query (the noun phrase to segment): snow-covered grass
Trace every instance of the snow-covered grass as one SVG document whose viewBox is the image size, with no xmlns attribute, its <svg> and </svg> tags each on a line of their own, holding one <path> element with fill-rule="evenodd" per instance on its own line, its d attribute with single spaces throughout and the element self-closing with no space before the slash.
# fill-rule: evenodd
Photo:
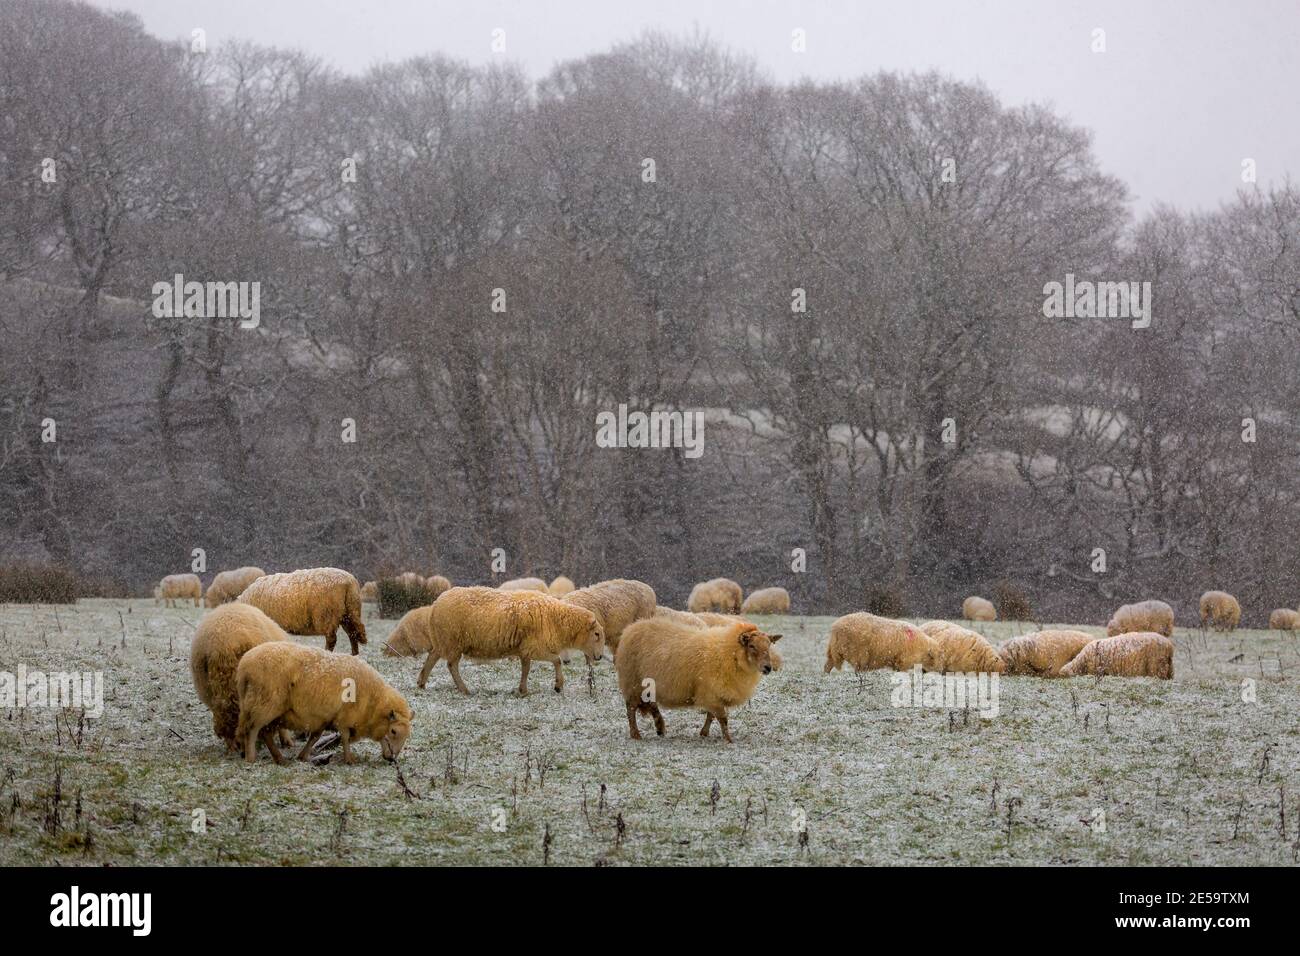
<svg viewBox="0 0 1300 956">
<path fill-rule="evenodd" d="M 549 665 L 533 668 L 531 697 L 516 698 L 517 664 L 464 665 L 473 697 L 458 696 L 443 665 L 423 692 L 413 687 L 419 661 L 383 658 L 378 649 L 395 622 L 370 619 L 366 658 L 413 703 L 417 723 L 399 765 L 414 798 L 407 797 L 374 743 L 360 744 L 358 764 L 274 766 L 265 756 L 252 768 L 226 755 L 193 691 L 188 670 L 189 641 L 202 610 L 156 608 L 151 601 L 84 601 L 73 607 L 0 606 L 0 669 L 103 670 L 106 711 L 76 738 L 77 716 L 43 708 L 0 708 L 0 864 L 435 863 L 515 864 L 764 863 L 1290 864 L 1300 845 L 1300 658 L 1295 637 L 1254 630 L 1222 636 L 1179 630 L 1175 679 L 1002 679 L 999 716 L 890 706 L 890 673 L 821 673 L 829 617 L 769 619 L 786 662 L 732 718 L 733 746 L 697 736 L 701 718 L 689 711 L 667 711 L 668 737 L 630 741 L 610 662 L 599 663 L 590 689 L 584 665 L 570 665 L 564 694 L 552 692 Z M 981 625 L 996 642 L 1022 629 L 1016 624 Z M 50 819 L 56 771 L 60 778 L 59 826 Z M 1255 703 L 1243 701 L 1243 680 L 1254 680 Z M 193 832 L 199 810 L 206 816 L 206 832 Z M 806 846 L 796 825 L 806 819 Z"/>
</svg>

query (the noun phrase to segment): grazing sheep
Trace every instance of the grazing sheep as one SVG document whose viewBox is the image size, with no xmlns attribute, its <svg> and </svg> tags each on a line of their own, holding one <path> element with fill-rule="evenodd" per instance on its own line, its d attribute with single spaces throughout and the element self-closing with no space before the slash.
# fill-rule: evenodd
<svg viewBox="0 0 1300 956">
<path fill-rule="evenodd" d="M 717 578 L 698 584 L 693 588 L 688 599 L 688 610 L 692 612 L 713 611 L 730 614 L 736 614 L 740 612 L 743 599 L 743 591 L 736 582 L 725 578 Z"/>
<path fill-rule="evenodd" d="M 1060 668 L 1060 676 L 1069 677 L 1089 674 L 1134 677 L 1148 676 L 1163 679 L 1172 679 L 1174 644 L 1172 640 L 1154 632 L 1136 632 L 1094 640 L 1085 645 L 1076 657 Z"/>
<path fill-rule="evenodd" d="M 899 671 L 907 671 L 929 659 L 936 647 L 933 640 L 917 628 L 905 622 L 877 616 L 864 612 L 856 612 L 841 617 L 832 624 L 827 649 L 824 672 L 836 671 L 845 663 L 852 665 L 855 671 L 889 668 Z"/>
<path fill-rule="evenodd" d="M 1080 652 L 1085 645 L 1097 639 L 1092 635 L 1076 630 L 1044 630 L 1013 638 L 1005 642 L 997 649 L 1006 666 L 1005 673 L 1009 675 L 1023 675 L 1050 678 L 1060 677 L 1060 669 Z"/>
<path fill-rule="evenodd" d="M 924 669 L 944 673 L 1003 673 L 1006 669 L 1006 663 L 991 643 L 978 633 L 951 622 L 933 619 L 920 625 L 920 630 L 932 639 L 935 646 L 929 658 L 923 662 Z"/>
<path fill-rule="evenodd" d="M 378 587 L 377 582 L 372 580 L 364 583 L 360 589 L 360 594 L 362 603 L 376 603 L 378 600 Z"/>
<path fill-rule="evenodd" d="M 251 582 L 265 575 L 266 571 L 254 566 L 246 566 L 234 570 L 222 571 L 215 576 L 205 595 L 205 603 L 208 608 L 214 608 L 228 602 L 235 601 Z"/>
<path fill-rule="evenodd" d="M 1221 631 L 1234 631 L 1238 625 L 1241 615 L 1241 608 L 1235 597 L 1223 591 L 1207 591 L 1201 596 L 1199 604 L 1201 627 L 1208 626 Z"/>
<path fill-rule="evenodd" d="M 330 727 L 339 733 L 345 763 L 352 763 L 351 741 L 368 738 L 380 742 L 384 759 L 393 760 L 399 754 L 411 730 L 412 712 L 405 700 L 366 661 L 290 642 L 276 641 L 255 646 L 244 654 L 235 673 L 240 705 L 237 735 L 244 744 L 245 760 L 255 762 L 257 740 L 261 738 L 277 763 L 284 762 L 269 728 L 277 725 L 309 735 L 297 759 L 306 760 L 322 732 Z"/>
<path fill-rule="evenodd" d="M 1288 630 L 1292 631 L 1300 629 L 1300 612 L 1287 608 L 1275 609 L 1270 615 L 1269 628 L 1273 630 Z"/>
<path fill-rule="evenodd" d="M 625 703 L 631 738 L 641 739 L 636 719 L 639 711 L 652 717 L 660 737 L 666 732 L 660 708 L 690 708 L 702 709 L 707 716 L 699 735 L 708 736 L 714 718 L 718 721 L 724 741 L 732 743 L 728 722 L 728 709 L 743 705 L 753 693 L 762 675 L 780 668 L 781 660 L 771 645 L 782 636 L 765 634 L 752 623 L 733 619 L 729 624 L 702 630 L 661 617 L 653 617 L 628 626 L 616 654 L 615 663 Z"/>
<path fill-rule="evenodd" d="M 341 625 L 351 641 L 351 654 L 359 655 L 359 645 L 368 642 L 362 618 L 360 588 L 356 579 L 348 572 L 333 568 L 315 568 L 264 576 L 254 581 L 238 598 L 240 602 L 258 607 L 290 634 L 302 636 L 324 635 L 327 650 L 333 651 L 336 643 L 336 631 Z"/>
<path fill-rule="evenodd" d="M 430 650 L 429 633 L 429 621 L 432 605 L 427 605 L 409 611 L 402 617 L 383 646 L 383 656 L 398 657 L 410 657 Z"/>
<path fill-rule="evenodd" d="M 625 628 L 636 621 L 652 616 L 655 611 L 657 598 L 653 589 L 643 582 L 626 579 L 611 579 L 572 591 L 564 596 L 562 600 L 593 612 L 605 633 L 605 639 L 611 650 L 616 651 L 621 636 Z"/>
<path fill-rule="evenodd" d="M 549 593 L 553 596 L 562 597 L 570 593 L 575 590 L 575 584 L 571 579 L 564 575 L 560 575 L 553 580 L 548 587 Z"/>
<path fill-rule="evenodd" d="M 699 615 L 662 606 L 657 606 L 652 617 L 656 619 L 662 619 L 697 629 L 706 629 L 711 625 Z M 734 618 L 726 617 L 726 623 L 734 622 Z M 721 615 L 714 615 L 721 618 Z"/>
<path fill-rule="evenodd" d="M 191 644 L 190 663 L 192 679 L 199 699 L 212 713 L 213 729 L 217 736 L 225 741 L 228 751 L 237 751 L 239 742 L 236 733 L 239 714 L 239 702 L 236 681 L 236 669 L 244 653 L 253 647 L 271 641 L 289 641 L 289 637 L 278 625 L 257 608 L 245 604 L 231 603 L 221 605 L 203 617 L 197 627 Z"/>
<path fill-rule="evenodd" d="M 963 602 L 962 609 L 963 619 L 974 621 L 985 621 L 989 622 L 997 620 L 997 613 L 993 603 L 983 597 L 969 596 Z"/>
<path fill-rule="evenodd" d="M 1107 625 L 1107 636 L 1116 636 L 1124 633 L 1139 632 L 1155 632 L 1168 637 L 1172 636 L 1174 625 L 1174 611 L 1170 605 L 1161 600 L 1146 600 L 1130 604 L 1126 604 L 1117 609 Z"/>
<path fill-rule="evenodd" d="M 168 575 L 162 578 L 155 592 L 155 601 L 161 600 L 165 606 L 170 607 L 175 606 L 175 600 L 192 600 L 195 607 L 199 606 L 203 596 L 201 581 L 195 573 Z"/>
<path fill-rule="evenodd" d="M 440 595 L 451 588 L 451 582 L 444 576 L 435 574 L 426 578 L 424 583 L 430 593 L 431 599 L 435 600 Z"/>
<path fill-rule="evenodd" d="M 534 577 L 526 577 L 506 581 L 499 586 L 499 590 L 508 592 L 517 591 L 538 591 L 550 594 L 547 584 L 542 579 Z"/>
<path fill-rule="evenodd" d="M 582 650 L 589 663 L 602 658 L 606 636 L 595 613 L 578 605 L 529 590 L 506 592 L 486 587 L 454 587 L 439 597 L 431 607 L 428 634 L 429 653 L 417 679 L 417 687 L 424 688 L 432 668 L 441 659 L 446 659 L 454 684 L 464 694 L 470 694 L 458 671 L 461 656 L 479 659 L 518 657 L 521 663 L 520 697 L 528 694 L 527 679 L 532 659 L 555 662 L 566 649 Z M 557 663 L 555 691 L 563 690 L 563 674 Z"/>
<path fill-rule="evenodd" d="M 741 613 L 758 615 L 769 614 L 789 614 L 791 605 L 789 593 L 786 589 L 779 587 L 768 587 L 751 592 L 745 599 L 740 609 Z"/>
</svg>

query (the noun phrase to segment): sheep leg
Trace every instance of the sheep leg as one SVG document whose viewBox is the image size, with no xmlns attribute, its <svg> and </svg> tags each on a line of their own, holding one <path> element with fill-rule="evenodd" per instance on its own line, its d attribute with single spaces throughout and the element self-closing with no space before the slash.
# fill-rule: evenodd
<svg viewBox="0 0 1300 956">
<path fill-rule="evenodd" d="M 716 714 L 714 714 L 719 724 L 724 740 L 728 743 L 734 743 L 729 732 L 727 714 L 725 709 L 720 708 Z"/>
<path fill-rule="evenodd" d="M 638 728 L 636 718 L 638 710 L 638 704 L 634 702 L 628 703 L 626 708 L 630 732 L 631 739 L 641 739 L 641 735 Z"/>
<path fill-rule="evenodd" d="M 336 628 L 332 628 L 325 636 L 326 649 L 331 652 L 335 649 L 337 638 Z"/>
<path fill-rule="evenodd" d="M 278 746 L 276 739 L 276 733 L 269 728 L 264 728 L 261 732 L 261 738 L 266 745 L 270 753 L 276 764 L 281 765 L 285 763 L 284 757 Z"/>
<path fill-rule="evenodd" d="M 312 750 L 323 731 L 318 730 L 310 734 L 304 746 L 297 756 L 297 760 L 302 761 L 308 760 Z"/>
<path fill-rule="evenodd" d="M 433 668 L 439 660 L 439 653 L 435 650 L 431 650 L 427 657 L 418 676 L 417 683 L 417 687 L 421 689 L 425 688 L 428 678 Z"/>
<path fill-rule="evenodd" d="M 244 742 L 244 755 L 246 762 L 251 763 L 256 762 L 257 742 L 258 738 L 264 725 L 251 725 L 248 730 Z"/>
<path fill-rule="evenodd" d="M 554 691 L 558 693 L 562 692 L 565 680 L 561 660 L 558 658 L 554 661 L 555 675 Z"/>
<path fill-rule="evenodd" d="M 339 731 L 343 754 L 343 759 L 345 764 L 351 764 L 355 762 L 350 750 L 350 743 L 351 735 L 350 728 L 344 728 Z"/>
<path fill-rule="evenodd" d="M 706 719 L 700 731 L 700 737 L 708 737 L 711 729 L 712 724 L 714 719 L 712 714 L 706 711 Z"/>
<path fill-rule="evenodd" d="M 518 695 L 524 697 L 528 695 L 527 679 L 530 670 L 531 662 L 529 658 L 525 656 L 520 656 L 521 666 L 521 671 L 520 684 L 518 690 Z"/>
<path fill-rule="evenodd" d="M 458 690 L 466 696 L 470 695 L 470 691 L 461 677 L 459 670 L 459 665 L 460 655 L 453 658 L 448 658 L 448 669 Z"/>
</svg>

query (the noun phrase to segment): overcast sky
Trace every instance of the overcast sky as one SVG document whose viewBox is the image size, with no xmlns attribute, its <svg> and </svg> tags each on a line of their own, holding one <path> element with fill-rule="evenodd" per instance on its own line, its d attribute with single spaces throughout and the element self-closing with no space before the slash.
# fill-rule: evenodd
<svg viewBox="0 0 1300 956">
<path fill-rule="evenodd" d="M 697 27 L 722 44 L 750 55 L 777 80 L 847 78 L 881 70 L 923 71 L 934 68 L 961 79 L 981 79 L 1007 103 L 1044 102 L 1095 133 L 1095 149 L 1104 168 L 1127 182 L 1140 213 L 1160 201 L 1188 208 L 1214 208 L 1240 188 L 1242 158 L 1255 159 L 1260 184 L 1300 175 L 1300 0 L 1122 0 L 1118 2 L 1050 2 L 1046 0 L 890 0 L 886 2 L 711 2 L 707 0 L 655 0 L 637 4 L 607 0 L 384 0 L 95 0 L 97 6 L 135 11 L 153 34 L 169 39 L 187 37 L 196 26 L 206 30 L 210 48 L 234 36 L 307 51 L 344 70 L 356 73 L 377 62 L 437 51 L 478 64 L 492 60 L 491 32 L 505 29 L 508 56 L 537 78 L 559 61 L 601 51 L 648 28 L 687 34 Z M 807 52 L 791 52 L 791 31 L 806 30 Z M 1091 52 L 1093 28 L 1105 29 L 1106 53 Z"/>
</svg>

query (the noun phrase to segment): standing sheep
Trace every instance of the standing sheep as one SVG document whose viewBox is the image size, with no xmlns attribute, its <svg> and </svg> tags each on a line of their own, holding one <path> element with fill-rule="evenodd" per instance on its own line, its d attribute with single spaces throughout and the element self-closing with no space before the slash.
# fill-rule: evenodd
<svg viewBox="0 0 1300 956">
<path fill-rule="evenodd" d="M 426 605 L 409 611 L 402 617 L 383 646 L 383 656 L 398 657 L 410 657 L 429 650 L 429 621 L 432 605 Z"/>
<path fill-rule="evenodd" d="M 519 591 L 537 591 L 549 594 L 549 588 L 544 580 L 534 577 L 526 577 L 506 581 L 499 586 L 499 590 L 508 592 Z"/>
<path fill-rule="evenodd" d="M 551 595 L 557 597 L 562 597 L 574 591 L 575 587 L 574 582 L 566 576 L 560 575 L 553 580 L 548 587 L 548 590 Z"/>
<path fill-rule="evenodd" d="M 1239 623 L 1241 615 L 1241 608 L 1234 596 L 1222 591 L 1207 591 L 1200 598 L 1199 606 L 1201 626 L 1229 632 L 1235 630 Z"/>
<path fill-rule="evenodd" d="M 378 600 L 378 586 L 377 582 L 372 580 L 364 583 L 360 589 L 360 595 L 362 603 L 376 603 Z"/>
<path fill-rule="evenodd" d="M 444 576 L 435 574 L 427 578 L 425 581 L 426 586 L 430 594 L 431 599 L 434 600 L 443 593 L 451 588 L 451 582 Z"/>
<path fill-rule="evenodd" d="M 563 601 L 589 610 L 595 615 L 605 634 L 605 639 L 611 650 L 616 651 L 621 636 L 625 628 L 637 621 L 654 615 L 657 599 L 654 589 L 644 582 L 627 579 L 611 579 L 572 591 L 564 596 Z"/>
<path fill-rule="evenodd" d="M 789 593 L 786 589 L 779 587 L 768 587 L 751 592 L 745 599 L 740 609 L 742 614 L 764 615 L 789 614 L 791 605 Z"/>
<path fill-rule="evenodd" d="M 1170 605 L 1161 600 L 1146 600 L 1130 604 L 1123 605 L 1116 610 L 1107 625 L 1107 636 L 1115 636 L 1126 633 L 1139 632 L 1155 632 L 1168 637 L 1172 636 L 1174 625 L 1174 611 Z"/>
<path fill-rule="evenodd" d="M 1300 612 L 1287 608 L 1275 609 L 1270 615 L 1269 626 L 1270 630 L 1287 630 L 1292 631 L 1300 629 Z"/>
<path fill-rule="evenodd" d="M 975 596 L 969 596 L 963 601 L 962 608 L 963 620 L 991 622 L 997 620 L 997 613 L 993 603 L 983 597 Z"/>
<path fill-rule="evenodd" d="M 209 586 L 205 595 L 205 603 L 208 608 L 214 608 L 228 602 L 235 601 L 250 583 L 266 574 L 260 567 L 246 566 L 237 569 L 219 572 Z"/>
<path fill-rule="evenodd" d="M 743 591 L 735 581 L 724 578 L 716 578 L 709 581 L 698 584 L 693 588 L 688 599 L 688 610 L 692 612 L 713 611 L 730 614 L 739 614 L 743 600 Z"/>
<path fill-rule="evenodd" d="M 1003 673 L 1006 669 L 1006 663 L 991 643 L 978 633 L 951 622 L 933 619 L 920 625 L 920 630 L 934 641 L 935 646 L 928 660 L 923 663 L 924 669 L 944 673 Z"/>
<path fill-rule="evenodd" d="M 174 607 L 177 600 L 192 600 L 195 607 L 199 607 L 203 595 L 201 581 L 197 575 L 190 573 L 168 575 L 162 578 L 155 592 L 155 603 L 161 600 L 166 607 Z"/>
<path fill-rule="evenodd" d="M 460 693 L 470 694 L 458 670 L 461 656 L 479 659 L 518 657 L 521 663 L 519 696 L 528 695 L 527 679 L 532 660 L 556 661 L 565 649 L 581 650 L 591 663 L 603 657 L 605 634 L 595 614 L 586 608 L 529 590 L 508 593 L 489 587 L 453 587 L 432 604 L 429 620 L 428 655 L 417 680 L 417 687 L 424 688 L 433 666 L 443 658 Z M 557 667 L 555 691 L 563 688 L 562 671 Z"/>
<path fill-rule="evenodd" d="M 1084 646 L 1096 639 L 1093 635 L 1078 630 L 1044 630 L 1013 638 L 1003 643 L 997 650 L 1006 665 L 1005 674 L 1055 678 L 1061 676 L 1059 669 L 1077 656 Z"/>
<path fill-rule="evenodd" d="M 658 735 L 663 736 L 666 730 L 660 707 L 701 709 L 707 715 L 699 736 L 708 736 L 714 718 L 718 721 L 724 741 L 732 743 L 728 722 L 728 709 L 740 706 L 751 697 L 762 675 L 780 668 L 781 658 L 771 646 L 782 636 L 765 634 L 750 622 L 736 621 L 704 631 L 663 618 L 651 618 L 633 624 L 625 631 L 614 660 L 625 705 L 631 738 L 641 739 L 636 715 L 643 712 L 653 718 Z"/>
<path fill-rule="evenodd" d="M 333 652 L 336 642 L 336 631 L 341 626 L 350 639 L 352 655 L 359 655 L 359 645 L 368 642 L 362 618 L 360 587 L 356 579 L 348 572 L 333 568 L 315 568 L 264 576 L 254 581 L 238 598 L 240 602 L 258 607 L 290 634 L 302 636 L 321 635 L 325 637 L 326 649 Z"/>
<path fill-rule="evenodd" d="M 824 672 L 829 673 L 847 663 L 857 671 L 889 668 L 898 671 L 909 671 L 917 664 L 924 664 L 934 652 L 935 644 L 933 640 L 917 628 L 905 622 L 877 616 L 864 612 L 856 612 L 841 617 L 832 624 L 827 650 Z"/>
<path fill-rule="evenodd" d="M 1091 674 L 1132 677 L 1152 677 L 1172 680 L 1174 669 L 1173 661 L 1174 643 L 1168 637 L 1152 632 L 1137 632 L 1094 640 L 1085 645 L 1078 655 L 1060 669 L 1060 676 L 1069 677 Z"/>
<path fill-rule="evenodd" d="M 199 699 L 212 712 L 214 733 L 226 743 L 227 750 L 232 752 L 238 749 L 237 727 L 239 714 L 239 703 L 235 672 L 242 656 L 251 648 L 272 641 L 290 641 L 289 636 L 273 621 L 257 608 L 244 604 L 232 603 L 221 605 L 202 618 L 195 632 L 191 646 L 190 663 L 192 679 Z"/>
<path fill-rule="evenodd" d="M 306 760 L 324 729 L 332 728 L 339 733 L 345 763 L 352 763 L 351 742 L 366 738 L 379 741 L 385 760 L 396 759 L 410 733 L 413 713 L 404 698 L 365 661 L 294 643 L 278 641 L 258 645 L 245 652 L 235 673 L 240 705 L 237 735 L 244 744 L 245 760 L 255 762 L 257 740 L 261 738 L 277 763 L 284 762 L 269 727 L 280 725 L 309 735 L 297 759 Z"/>
</svg>

